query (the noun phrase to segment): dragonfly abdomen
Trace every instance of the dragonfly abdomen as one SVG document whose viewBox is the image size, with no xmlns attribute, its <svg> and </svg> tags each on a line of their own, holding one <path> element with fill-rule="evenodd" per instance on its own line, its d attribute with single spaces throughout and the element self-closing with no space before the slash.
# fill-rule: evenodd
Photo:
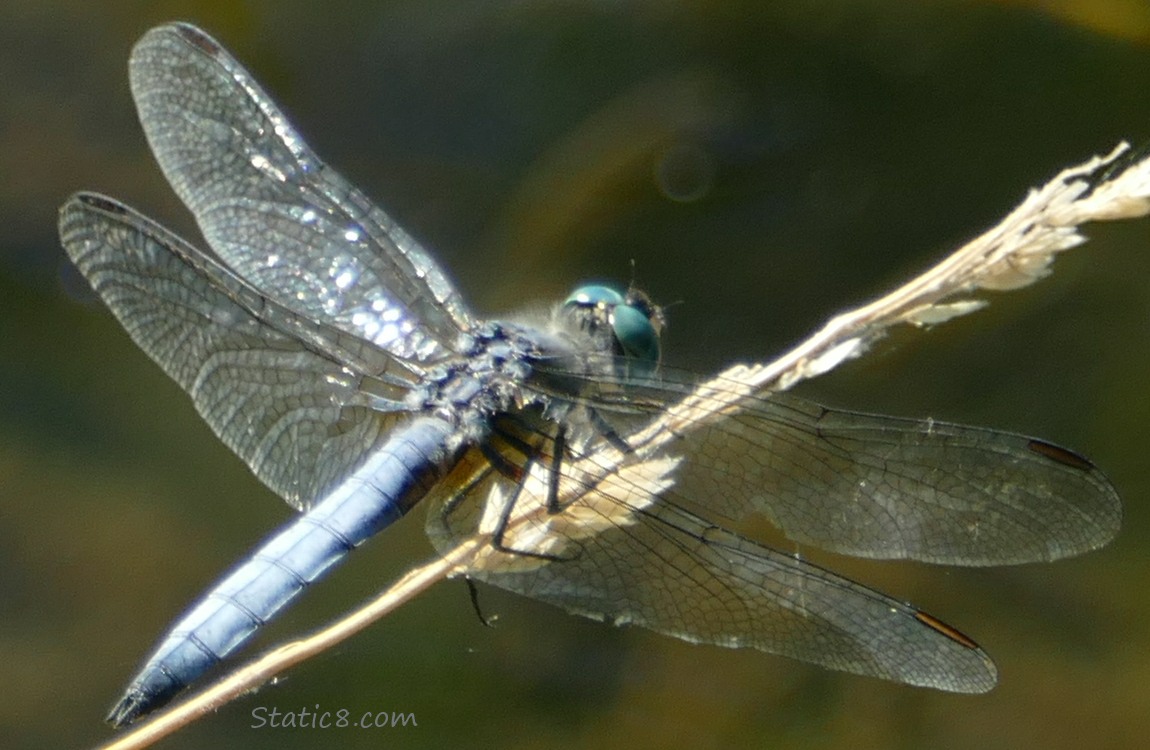
<svg viewBox="0 0 1150 750">
<path fill-rule="evenodd" d="M 108 721 L 119 727 L 164 704 L 243 643 L 310 584 L 343 559 L 349 551 L 403 516 L 442 472 L 449 459 L 448 440 L 455 428 L 439 418 L 422 418 L 397 432 L 353 473 L 303 515 L 269 539 L 251 557 L 234 569 L 176 623 L 108 716 Z"/>
</svg>

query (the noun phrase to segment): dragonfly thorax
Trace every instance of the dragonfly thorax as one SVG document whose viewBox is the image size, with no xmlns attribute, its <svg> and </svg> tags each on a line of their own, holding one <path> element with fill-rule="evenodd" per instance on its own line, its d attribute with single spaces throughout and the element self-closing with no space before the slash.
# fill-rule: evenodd
<svg viewBox="0 0 1150 750">
<path fill-rule="evenodd" d="M 480 439 L 489 428 L 489 421 L 493 414 L 525 410 L 533 406 L 546 407 L 546 397 L 521 386 L 530 380 L 533 370 L 532 363 L 549 359 L 569 348 L 559 339 L 539 330 L 505 322 L 487 322 L 461 336 L 455 345 L 458 356 L 428 371 L 419 387 L 410 394 L 408 404 L 418 411 L 437 416 L 459 426 L 461 442 Z"/>
</svg>

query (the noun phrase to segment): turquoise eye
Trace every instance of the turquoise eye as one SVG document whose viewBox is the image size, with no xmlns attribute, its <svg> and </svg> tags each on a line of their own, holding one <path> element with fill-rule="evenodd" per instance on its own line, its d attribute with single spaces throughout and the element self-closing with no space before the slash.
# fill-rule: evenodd
<svg viewBox="0 0 1150 750">
<path fill-rule="evenodd" d="M 658 363 L 660 355 L 660 344 L 658 335 L 649 317 L 639 309 L 625 304 L 616 306 L 612 312 L 610 320 L 615 338 L 626 355 L 637 360 L 653 369 Z"/>
<path fill-rule="evenodd" d="M 577 288 L 564 302 L 567 308 L 578 308 L 587 312 L 584 325 L 591 328 L 603 324 L 595 321 L 596 316 L 610 326 L 614 347 L 616 352 L 634 360 L 636 374 L 650 375 L 658 364 L 660 357 L 659 327 L 662 323 L 661 311 L 642 293 L 628 293 L 627 297 L 611 287 L 600 285 L 588 285 Z"/>
<path fill-rule="evenodd" d="M 565 306 L 595 307 L 600 306 L 611 308 L 625 303 L 624 296 L 611 287 L 600 285 L 587 285 L 579 287 L 573 291 L 565 301 Z"/>
</svg>

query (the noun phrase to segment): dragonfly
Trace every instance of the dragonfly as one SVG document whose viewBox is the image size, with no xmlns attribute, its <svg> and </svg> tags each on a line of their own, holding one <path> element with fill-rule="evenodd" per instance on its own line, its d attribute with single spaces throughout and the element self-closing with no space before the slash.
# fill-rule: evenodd
<svg viewBox="0 0 1150 750">
<path fill-rule="evenodd" d="M 1097 549 L 1117 534 L 1122 508 L 1112 484 L 1087 458 L 1045 441 L 994 430 L 835 410 L 782 393 L 752 390 L 721 403 L 711 380 L 673 369 L 661 361 L 662 310 L 636 289 L 586 285 L 538 319 L 482 320 L 472 313 L 437 262 L 386 213 L 316 156 L 249 72 L 204 31 L 178 22 L 150 30 L 135 44 L 130 61 L 131 90 L 151 149 L 171 186 L 194 215 L 209 250 L 202 249 L 120 202 L 96 193 L 76 193 L 61 207 L 59 230 L 66 253 L 137 344 L 186 391 L 213 432 L 299 514 L 237 565 L 171 626 L 109 714 L 111 724 L 125 726 L 162 706 L 248 642 L 256 631 L 355 548 L 420 504 L 428 505 L 427 533 L 439 555 L 466 539 L 483 538 L 489 562 L 468 571 L 469 577 L 606 622 L 637 625 L 687 641 L 760 650 L 851 673 L 959 693 L 988 692 L 998 679 L 994 662 L 972 639 L 924 611 L 756 540 L 738 524 L 768 520 L 792 541 L 851 556 L 973 566 L 1049 561 Z M 688 403 L 712 408 L 709 420 L 683 419 L 657 451 L 641 450 L 653 426 Z"/>
</svg>

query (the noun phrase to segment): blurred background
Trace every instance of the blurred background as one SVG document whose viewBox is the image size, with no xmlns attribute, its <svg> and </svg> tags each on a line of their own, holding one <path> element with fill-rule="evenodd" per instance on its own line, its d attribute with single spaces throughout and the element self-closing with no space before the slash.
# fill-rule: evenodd
<svg viewBox="0 0 1150 750">
<path fill-rule="evenodd" d="M 989 225 L 1057 171 L 1126 140 L 1150 141 L 1150 6 L 1140 0 L 816 0 L 653 2 L 84 2 L 8 0 L 0 6 L 0 695 L 0 747 L 86 747 L 112 736 L 100 721 L 165 627 L 199 592 L 291 514 L 208 432 L 179 390 L 134 347 L 67 262 L 55 236 L 56 207 L 75 189 L 107 191 L 192 237 L 195 229 L 148 154 L 127 89 L 126 62 L 132 42 L 151 25 L 178 18 L 202 25 L 250 68 L 315 148 L 429 247 L 482 315 L 556 299 L 581 279 L 633 280 L 670 308 L 666 360 L 702 370 L 778 354 L 835 312 L 892 287 Z M 616 629 L 484 587 L 480 604 L 498 626 L 482 627 L 460 582 L 443 583 L 364 634 L 159 745 L 168 748 L 441 747 L 452 741 L 504 748 L 659 747 L 933 748 L 1140 747 L 1150 733 L 1150 464 L 1150 220 L 1090 228 L 1093 242 L 1058 261 L 1053 278 L 931 332 L 904 334 L 800 392 L 836 406 L 991 426 L 1040 436 L 1083 451 L 1107 471 L 1127 503 L 1123 534 L 1107 550 L 1055 564 L 978 571 L 829 559 L 835 569 L 922 607 L 974 636 L 998 661 L 1002 684 L 987 696 L 954 696 L 828 672 L 761 653 L 692 646 L 634 629 Z M 264 635 L 260 648 L 325 622 L 430 555 L 419 511 L 362 550 Z M 418 727 L 368 730 L 251 729 L 253 709 L 316 707 L 414 713 Z"/>
</svg>

